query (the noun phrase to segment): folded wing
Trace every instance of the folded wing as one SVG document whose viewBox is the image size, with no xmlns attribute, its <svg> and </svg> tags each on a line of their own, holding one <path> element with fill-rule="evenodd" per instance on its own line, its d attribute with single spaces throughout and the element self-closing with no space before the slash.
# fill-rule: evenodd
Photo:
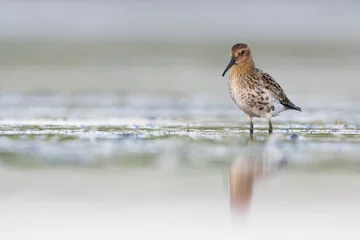
<svg viewBox="0 0 360 240">
<path fill-rule="evenodd" d="M 297 106 L 289 100 L 284 91 L 278 83 L 267 73 L 266 73 L 259 69 L 256 69 L 256 70 L 260 77 L 263 81 L 264 87 L 268 90 L 278 99 L 281 104 L 290 109 L 301 111 L 301 108 Z"/>
</svg>

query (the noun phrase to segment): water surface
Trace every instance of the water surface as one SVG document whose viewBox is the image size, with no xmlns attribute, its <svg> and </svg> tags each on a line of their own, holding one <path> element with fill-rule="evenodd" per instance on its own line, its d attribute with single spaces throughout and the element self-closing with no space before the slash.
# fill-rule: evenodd
<svg viewBox="0 0 360 240">
<path fill-rule="evenodd" d="M 1 39 L 0 74 L 2 92 L 0 102 L 0 209 L 0 236 L 5 239 L 79 239 L 147 238 L 166 239 L 237 239 L 242 237 L 248 239 L 334 239 L 358 237 L 357 225 L 359 213 L 360 187 L 358 173 L 360 169 L 360 107 L 357 61 L 357 48 L 348 44 L 340 50 L 326 44 L 300 46 L 295 43 L 255 43 L 254 54 L 259 67 L 272 74 L 284 88 L 291 100 L 302 108 L 303 112 L 288 111 L 273 119 L 274 133 L 269 137 L 266 120 L 256 119 L 254 137 L 250 138 L 247 117 L 236 108 L 227 92 L 227 79 L 220 76 L 227 62 L 229 45 L 219 43 L 197 44 L 152 43 L 146 44 L 111 41 L 98 42 L 30 41 Z M 239 208 L 245 220 L 241 224 L 233 221 Z"/>
</svg>

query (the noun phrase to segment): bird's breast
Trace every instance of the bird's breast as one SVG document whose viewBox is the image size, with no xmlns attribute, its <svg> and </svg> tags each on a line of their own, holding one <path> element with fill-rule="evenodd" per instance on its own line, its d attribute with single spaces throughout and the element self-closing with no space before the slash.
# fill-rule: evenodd
<svg viewBox="0 0 360 240">
<path fill-rule="evenodd" d="M 233 100 L 238 107 L 244 112 L 248 115 L 254 117 L 262 117 L 266 118 L 268 116 L 277 116 L 279 112 L 283 111 L 284 109 L 283 107 L 273 95 L 267 90 L 261 86 L 256 86 L 249 83 L 243 83 L 239 81 L 233 81 L 229 80 L 229 92 Z"/>
<path fill-rule="evenodd" d="M 234 102 L 239 108 L 240 109 L 248 115 L 251 116 L 258 117 L 260 116 L 258 112 L 257 112 L 255 108 L 256 102 L 255 95 L 250 92 L 253 91 L 245 86 L 242 86 L 241 83 L 233 81 L 230 80 L 229 85 L 229 92 L 231 97 Z"/>
</svg>

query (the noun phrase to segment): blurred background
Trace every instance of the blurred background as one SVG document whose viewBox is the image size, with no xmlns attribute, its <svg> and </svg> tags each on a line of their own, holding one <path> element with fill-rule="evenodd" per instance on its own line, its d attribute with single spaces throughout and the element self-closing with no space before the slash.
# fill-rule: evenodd
<svg viewBox="0 0 360 240">
<path fill-rule="evenodd" d="M 34 1 L 0 1 L 0 220 L 0 239 L 111 239 L 125 237 L 132 239 L 204 239 L 341 239 L 358 239 L 357 223 L 360 215 L 360 181 L 359 177 L 360 69 L 360 5 L 355 1 L 228 1 L 68 1 L 62 0 Z M 288 111 L 273 120 L 275 132 L 271 137 L 267 134 L 267 122 L 256 119 L 254 139 L 249 138 L 247 117 L 234 105 L 228 93 L 228 75 L 220 77 L 230 58 L 230 48 L 237 42 L 245 42 L 251 47 L 256 66 L 272 75 L 283 88 L 291 100 L 303 109 L 301 113 Z M 246 216 L 246 225 L 232 222 L 236 209 Z"/>
<path fill-rule="evenodd" d="M 332 98 L 335 93 L 339 100 L 346 98 L 358 98 L 359 85 L 356 80 L 359 74 L 358 70 L 360 29 L 358 22 L 360 5 L 351 1 L 329 3 L 308 1 L 282 3 L 261 1 L 226 1 L 219 3 L 215 1 L 150 1 L 105 1 L 2 1 L 0 9 L 1 92 L 18 91 L 39 91 L 68 92 L 80 91 L 113 92 L 176 92 L 186 93 L 211 92 L 220 97 L 227 97 L 227 79 L 219 77 L 228 61 L 230 48 L 237 42 L 247 42 L 253 50 L 254 58 L 258 67 L 271 73 L 281 84 L 291 97 L 297 93 L 300 97 L 306 95 L 322 98 Z"/>
</svg>

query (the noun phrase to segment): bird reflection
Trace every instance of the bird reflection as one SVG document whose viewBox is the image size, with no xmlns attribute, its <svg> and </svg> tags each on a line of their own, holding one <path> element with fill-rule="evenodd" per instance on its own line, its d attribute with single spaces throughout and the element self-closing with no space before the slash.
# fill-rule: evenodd
<svg viewBox="0 0 360 240">
<path fill-rule="evenodd" d="M 257 167 L 255 163 L 249 159 L 249 161 L 237 161 L 233 163 L 230 168 L 230 200 L 231 208 L 234 213 L 242 213 L 246 212 L 249 208 L 251 202 L 253 191 L 255 179 L 258 175 Z"/>
<path fill-rule="evenodd" d="M 271 171 L 272 164 L 275 163 L 277 169 L 282 166 L 283 158 L 282 152 L 273 146 L 269 141 L 265 145 L 257 145 L 253 143 L 253 133 L 250 133 L 248 145 L 247 149 L 236 160 L 231 163 L 229 172 L 230 192 L 230 204 L 232 213 L 236 215 L 241 214 L 245 214 L 250 208 L 254 187 L 258 180 L 264 179 Z M 271 133 L 269 133 L 269 140 L 271 136 Z"/>
<path fill-rule="evenodd" d="M 250 131 L 249 136 L 249 145 L 252 143 L 253 139 L 253 131 Z M 269 135 L 271 134 L 270 132 Z"/>
</svg>

